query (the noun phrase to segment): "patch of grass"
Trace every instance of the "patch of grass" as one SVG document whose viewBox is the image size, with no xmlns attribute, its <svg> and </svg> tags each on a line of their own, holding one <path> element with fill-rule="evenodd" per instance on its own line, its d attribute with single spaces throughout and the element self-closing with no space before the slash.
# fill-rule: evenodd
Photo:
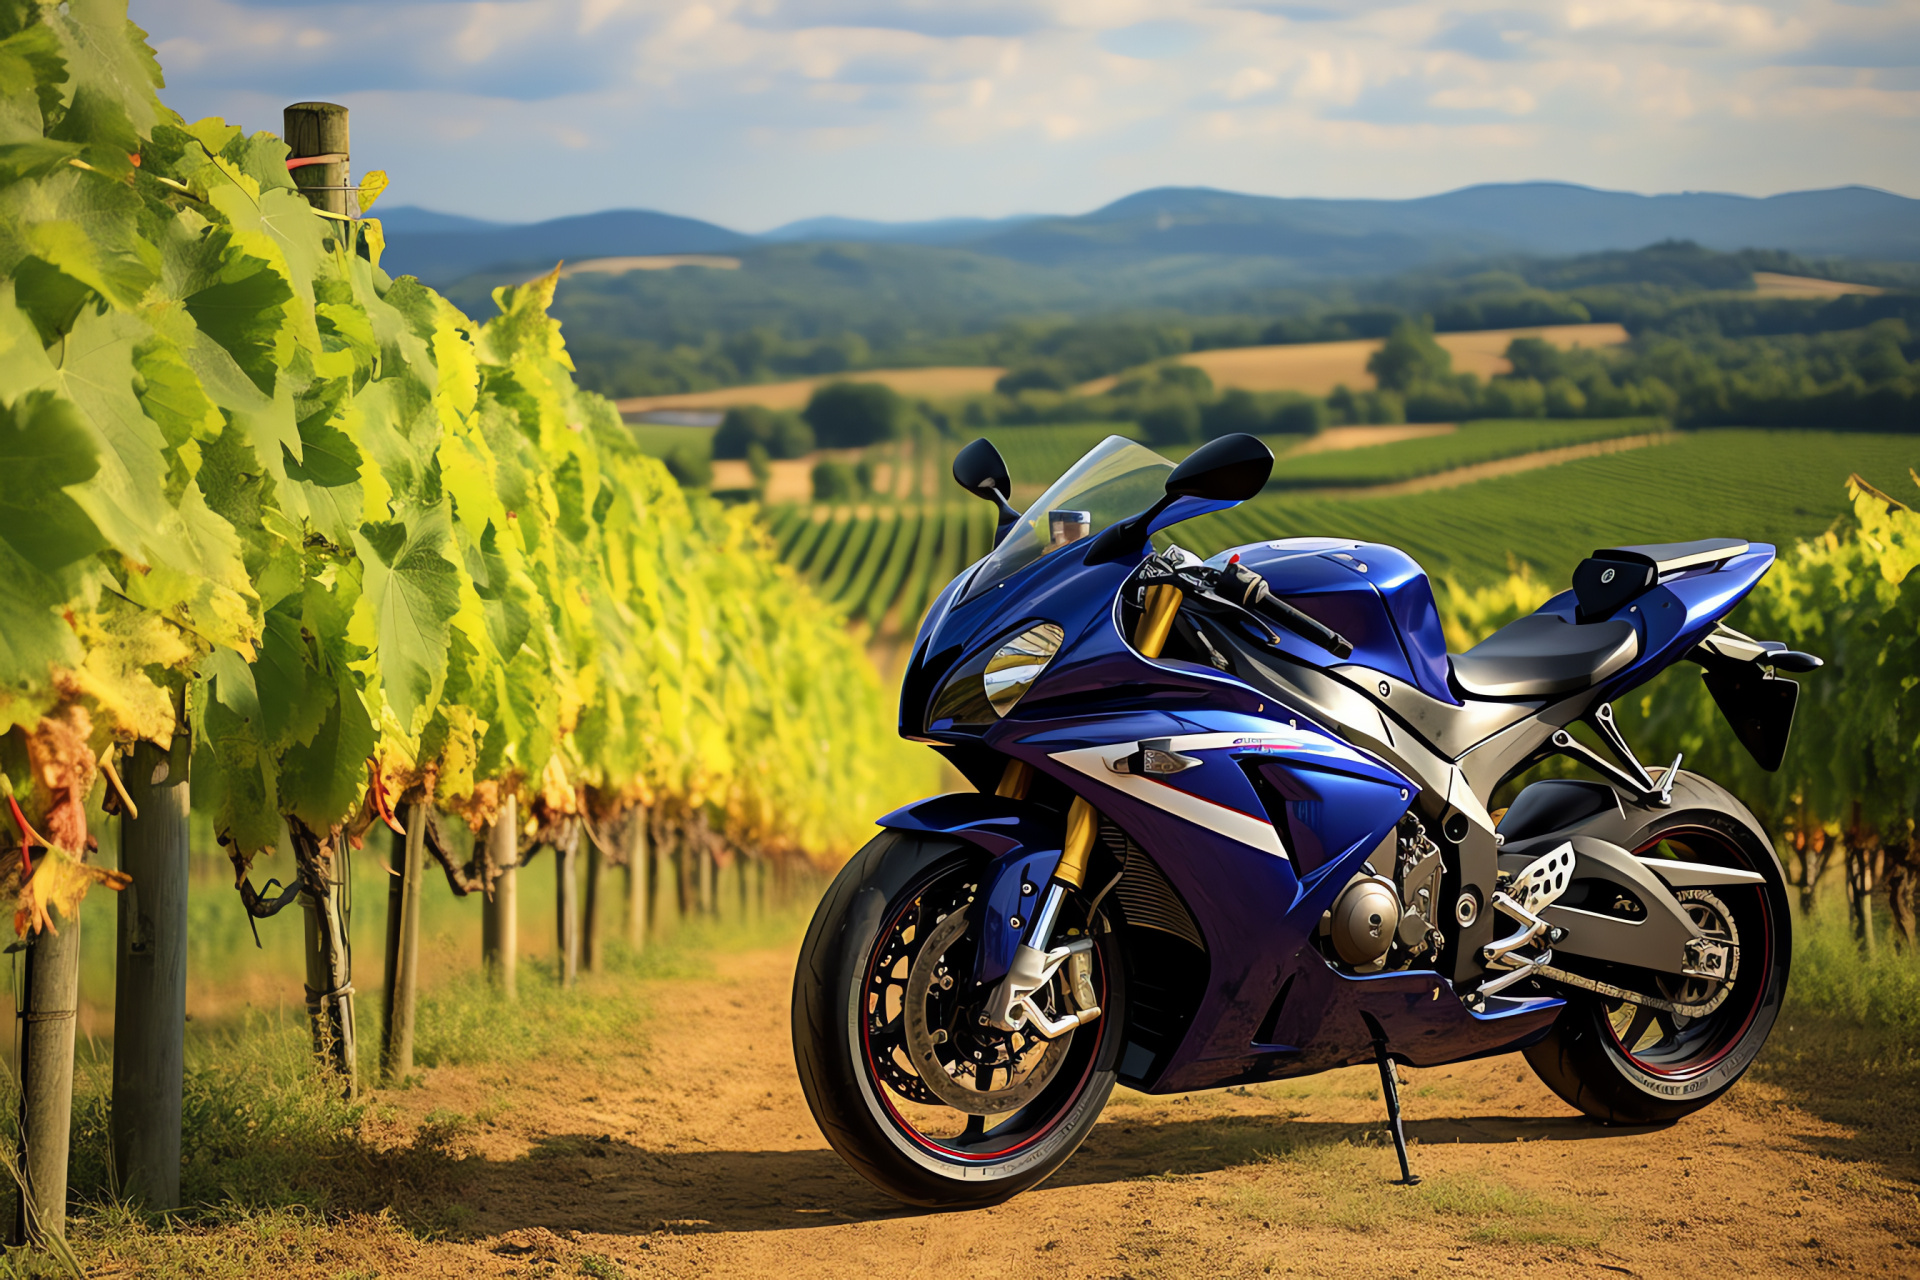
<svg viewBox="0 0 1920 1280">
<path fill-rule="evenodd" d="M 1847 920 L 1845 903 L 1839 894 L 1831 892 L 1818 901 L 1813 915 L 1796 920 L 1794 955 L 1786 1016 L 1788 1021 L 1808 1017 L 1849 1022 L 1881 1040 L 1885 1052 L 1910 1057 L 1920 1050 L 1920 954 L 1894 945 L 1884 919 L 1878 920 L 1878 945 L 1868 954 L 1855 939 Z"/>
<path fill-rule="evenodd" d="M 1271 1228 L 1277 1225 L 1329 1225 L 1358 1233 L 1427 1222 L 1462 1240 L 1484 1243 L 1585 1244 L 1594 1242 L 1604 1224 L 1590 1208 L 1467 1174 L 1437 1172 L 1412 1189 L 1390 1185 L 1381 1177 L 1384 1135 L 1366 1133 L 1336 1142 L 1313 1141 L 1287 1142 L 1283 1129 L 1280 1143 L 1250 1167 L 1251 1180 L 1237 1184 L 1213 1201 L 1224 1210 Z"/>
</svg>

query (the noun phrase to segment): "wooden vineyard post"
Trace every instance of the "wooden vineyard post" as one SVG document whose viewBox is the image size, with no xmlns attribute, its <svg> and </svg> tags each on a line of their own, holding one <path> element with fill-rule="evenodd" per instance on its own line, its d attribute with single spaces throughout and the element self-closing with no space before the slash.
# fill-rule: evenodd
<svg viewBox="0 0 1920 1280">
<path fill-rule="evenodd" d="M 702 916 L 711 919 L 717 914 L 715 882 L 717 868 L 712 842 L 703 828 L 700 833 L 698 853 L 698 909 Z"/>
<path fill-rule="evenodd" d="M 626 825 L 626 879 L 625 934 L 627 944 L 636 951 L 644 948 L 647 938 L 647 914 L 650 849 L 648 837 L 648 814 L 644 808 L 636 808 L 630 815 Z"/>
<path fill-rule="evenodd" d="M 404 808 L 405 835 L 394 834 L 395 871 L 389 877 L 381 1058 L 383 1080 L 390 1084 L 402 1083 L 412 1070 L 419 955 L 420 897 L 424 875 L 424 836 L 427 819 L 425 804 L 416 802 Z"/>
<path fill-rule="evenodd" d="M 148 743 L 139 743 L 129 759 L 125 785 L 136 812 L 120 816 L 120 866 L 133 880 L 117 897 L 116 977 L 110 1130 L 116 1195 L 154 1211 L 173 1210 L 180 1204 L 189 846 L 189 780 L 170 771 L 169 754 Z"/>
<path fill-rule="evenodd" d="M 508 795 L 487 835 L 486 855 L 492 882 L 491 890 L 483 902 L 483 967 L 505 998 L 512 1001 L 516 993 L 517 947 L 517 891 L 518 831 L 516 798 Z"/>
<path fill-rule="evenodd" d="M 42 931 L 27 945 L 25 963 L 25 1002 L 18 1015 L 22 1024 L 20 1059 L 20 1169 L 24 1182 L 15 1221 L 15 1242 L 24 1243 L 65 1236 L 81 922 L 50 906 L 49 914 L 59 932 Z"/>
<path fill-rule="evenodd" d="M 579 964 L 579 878 L 577 872 L 578 837 L 576 833 L 553 846 L 556 877 L 556 921 L 557 965 L 561 986 L 572 986 L 576 980 Z"/>
<path fill-rule="evenodd" d="M 344 854 L 294 820 L 288 825 L 293 838 L 305 920 L 306 994 L 315 1054 L 339 1077 L 344 1098 L 357 1097 L 357 1042 L 346 918 L 350 889 Z"/>
<path fill-rule="evenodd" d="M 290 147 L 290 160 L 329 157 L 323 161 L 301 165 L 291 170 L 292 179 L 316 209 L 351 217 L 358 213 L 357 199 L 351 202 L 350 179 L 349 115 L 347 107 L 325 102 L 303 102 L 284 108 L 284 139 Z"/>
<path fill-rule="evenodd" d="M 581 907 L 581 964 L 587 973 L 597 972 L 601 967 L 602 933 L 599 926 L 599 911 L 604 872 L 605 855 L 598 841 L 589 838 L 586 850 L 586 871 L 584 892 Z"/>
</svg>

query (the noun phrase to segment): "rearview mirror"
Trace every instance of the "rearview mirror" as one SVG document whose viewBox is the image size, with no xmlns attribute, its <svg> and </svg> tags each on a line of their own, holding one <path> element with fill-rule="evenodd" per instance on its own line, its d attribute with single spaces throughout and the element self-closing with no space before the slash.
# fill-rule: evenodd
<svg viewBox="0 0 1920 1280">
<path fill-rule="evenodd" d="M 1262 491 L 1271 474 L 1274 458 L 1270 449 L 1256 437 L 1244 434 L 1222 436 L 1196 449 L 1169 474 L 1164 488 L 1170 497 L 1191 497 L 1215 501 L 1238 502 L 1250 499 Z"/>
<path fill-rule="evenodd" d="M 957 483 L 973 495 L 990 501 L 1007 498 L 1011 491 L 1011 483 L 1006 464 L 996 447 L 986 438 L 978 438 L 962 449 L 952 463 L 952 474 Z"/>
<path fill-rule="evenodd" d="M 959 485 L 973 495 L 995 503 L 999 512 L 996 531 L 995 546 L 1003 539 L 1020 514 L 1007 500 L 1012 489 L 1007 466 L 997 448 L 985 438 L 978 438 L 963 448 L 956 456 L 952 465 L 952 474 Z"/>
</svg>

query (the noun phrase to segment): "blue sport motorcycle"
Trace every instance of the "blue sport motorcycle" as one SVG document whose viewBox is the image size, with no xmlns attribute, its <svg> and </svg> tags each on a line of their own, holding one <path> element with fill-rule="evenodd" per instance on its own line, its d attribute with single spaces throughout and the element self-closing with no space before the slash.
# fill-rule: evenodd
<svg viewBox="0 0 1920 1280">
<path fill-rule="evenodd" d="M 1610 703 L 1681 658 L 1695 662 L 1742 743 L 1769 769 L 1781 763 L 1799 687 L 1775 672 L 1812 670 L 1819 661 L 1721 623 L 1773 563 L 1773 547 L 1731 539 L 1601 549 L 1575 569 L 1572 588 L 1462 654 L 1448 654 L 1427 576 L 1400 550 L 1350 539 L 1294 538 L 1242 546 L 1205 560 L 1151 537 L 1178 522 L 1253 498 L 1270 477 L 1272 453 L 1252 436 L 1209 442 L 1178 465 L 1117 436 L 1092 449 L 1022 516 L 998 451 L 979 439 L 955 459 L 955 480 L 1000 509 L 996 548 L 942 591 L 921 626 L 901 690 L 901 733 L 938 749 L 977 789 L 900 808 L 836 878 L 810 923 L 796 974 L 792 1027 L 798 1070 L 811 1109 L 833 1147 L 870 1181 L 903 1201 L 934 1207 L 990 1206 L 1039 1182 L 1066 1161 L 1095 1123 L 1116 1081 L 1152 1094 L 1245 1084 L 1377 1063 L 1404 1179 L 1410 1181 L 1393 1064 L 1430 1066 L 1519 1050 L 1560 1098 L 1602 1123 L 1663 1123 L 1707 1105 L 1751 1065 L 1780 1010 L 1791 954 L 1785 878 L 1768 835 L 1740 800 L 1680 763 L 1648 770 L 1617 728 Z M 1501 784 L 1558 754 L 1596 777 L 1536 781 L 1490 813 Z"/>
</svg>

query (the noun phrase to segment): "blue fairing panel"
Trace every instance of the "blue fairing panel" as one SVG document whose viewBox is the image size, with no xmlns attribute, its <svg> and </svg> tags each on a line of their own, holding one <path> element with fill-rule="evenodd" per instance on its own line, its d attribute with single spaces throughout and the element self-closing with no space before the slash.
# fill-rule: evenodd
<svg viewBox="0 0 1920 1280">
<path fill-rule="evenodd" d="M 980 887 L 979 900 L 982 904 L 982 939 L 976 955 L 975 982 L 995 983 L 1005 976 L 1033 910 L 1035 894 L 1023 892 L 1028 887 L 1042 892 L 1052 877 L 1061 855 L 1063 818 L 1057 811 L 1029 802 L 976 793 L 956 793 L 917 802 L 880 818 L 878 825 L 890 829 L 953 837 L 980 846 L 992 859 Z"/>
</svg>

